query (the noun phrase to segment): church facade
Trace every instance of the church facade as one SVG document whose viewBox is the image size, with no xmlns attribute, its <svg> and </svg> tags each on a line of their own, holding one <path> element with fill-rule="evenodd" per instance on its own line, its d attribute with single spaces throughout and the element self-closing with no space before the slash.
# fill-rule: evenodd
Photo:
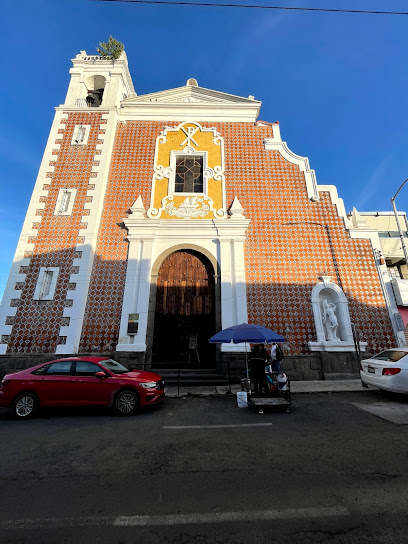
<svg viewBox="0 0 408 544">
<path fill-rule="evenodd" d="M 115 62 L 81 52 L 72 62 L 71 78 L 65 103 L 57 108 L 1 306 L 1 354 L 8 357 L 96 353 L 128 357 L 135 363 L 154 367 L 158 362 L 207 361 L 239 357 L 246 347 L 226 343 L 216 350 L 207 339 L 220 329 L 244 322 L 262 324 L 286 337 L 286 354 L 299 358 L 325 352 L 331 356 L 355 352 L 356 346 L 368 353 L 405 342 L 387 277 L 377 232 L 356 224 L 347 215 L 334 185 L 319 185 L 307 159 L 292 152 L 281 138 L 279 122 L 259 121 L 261 103 L 252 97 L 244 98 L 200 87 L 193 78 L 182 87 L 139 96 L 134 90 L 125 53 Z"/>
</svg>

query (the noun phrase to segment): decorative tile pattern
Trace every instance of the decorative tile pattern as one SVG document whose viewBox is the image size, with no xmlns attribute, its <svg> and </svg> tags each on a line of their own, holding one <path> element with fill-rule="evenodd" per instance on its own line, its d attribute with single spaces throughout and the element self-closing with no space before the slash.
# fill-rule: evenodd
<svg viewBox="0 0 408 544">
<path fill-rule="evenodd" d="M 297 166 L 289 163 L 276 151 L 264 151 L 263 139 L 272 137 L 272 127 L 243 123 L 201 123 L 209 128 L 215 125 L 219 133 L 225 138 L 226 188 L 228 206 L 237 196 L 245 211 L 245 216 L 251 220 L 245 250 L 249 322 L 255 322 L 277 330 L 286 337 L 292 354 L 308 352 L 307 341 L 317 340 L 310 297 L 313 286 L 318 282 L 318 278 L 325 270 L 342 287 L 349 300 L 351 317 L 359 329 L 362 341 L 367 341 L 370 352 L 391 345 L 394 340 L 379 281 L 373 260 L 369 240 L 351 240 L 328 194 L 322 194 L 319 202 L 311 202 L 307 196 L 304 176 Z M 118 226 L 127 211 L 140 194 L 145 205 L 149 204 L 155 139 L 165 125 L 176 126 L 176 122 L 143 122 L 129 121 L 118 125 L 109 176 L 100 228 L 85 317 L 80 350 L 88 351 L 112 352 L 117 342 L 126 269 L 127 245 L 123 232 Z"/>
<path fill-rule="evenodd" d="M 245 247 L 245 259 L 249 321 L 270 327 L 284 335 L 293 354 L 308 353 L 307 341 L 317 340 L 310 298 L 312 289 L 323 272 L 332 276 L 348 297 L 351 317 L 360 331 L 360 341 L 368 341 L 368 351 L 375 351 L 392 345 L 394 340 L 369 241 L 351 239 L 327 193 L 321 193 L 319 202 L 308 200 L 304 176 L 297 166 L 290 164 L 276 151 L 264 151 L 263 139 L 272 137 L 272 127 L 243 123 L 221 123 L 200 123 L 207 128 L 215 127 L 224 138 L 226 193 L 228 207 L 236 196 L 244 209 L 245 216 L 250 220 Z M 56 151 L 56 160 L 49 162 L 55 168 L 44 188 L 49 191 L 47 199 L 43 197 L 44 209 L 35 211 L 41 218 L 33 250 L 23 255 L 31 260 L 29 267 L 24 267 L 27 281 L 16 284 L 21 292 L 21 299 L 13 299 L 12 306 L 17 308 L 11 334 L 3 336 L 9 345 L 9 353 L 54 353 L 57 345 L 66 343 L 66 337 L 59 335 L 60 326 L 70 323 L 62 314 L 74 303 L 66 298 L 68 292 L 76 289 L 76 283 L 70 282 L 70 275 L 75 273 L 72 260 L 81 258 L 82 253 L 75 248 L 86 239 L 78 234 L 86 225 L 81 218 L 87 214 L 83 206 L 94 199 L 86 191 L 99 190 L 99 183 L 90 184 L 90 180 L 98 176 L 91 168 L 100 164 L 95 158 L 99 135 L 106 132 L 99 125 L 108 123 L 101 112 L 67 113 L 60 148 Z M 117 126 L 94 260 L 79 349 L 83 352 L 113 353 L 117 345 L 126 272 L 128 245 L 125 232 L 120 225 L 128 210 L 140 194 L 145 206 L 149 206 L 156 138 L 166 125 L 177 126 L 176 122 L 128 121 Z M 53 301 L 34 301 L 33 296 L 40 268 L 46 266 L 60 268 Z M 71 216 L 53 216 L 59 189 L 66 186 L 77 188 L 75 206 Z M 87 146 L 71 146 L 74 127 L 79 124 L 92 125 Z"/>
<path fill-rule="evenodd" d="M 24 283 L 19 282 L 18 287 L 21 291 L 21 296 L 13 305 L 17 310 L 12 331 L 7 341 L 9 353 L 54 353 L 58 344 L 66 343 L 66 337 L 60 337 L 59 332 L 60 326 L 68 323 L 69 318 L 63 317 L 64 308 L 72 306 L 72 300 L 66 301 L 66 293 L 76 289 L 76 284 L 68 282 L 73 269 L 73 259 L 80 259 L 83 253 L 75 249 L 77 244 L 79 231 L 82 226 L 82 216 L 98 139 L 101 119 L 103 112 L 72 112 L 60 122 L 65 124 L 65 130 L 57 131 L 61 136 L 60 149 L 55 149 L 55 160 L 49 162 L 55 171 L 46 175 L 50 182 L 43 185 L 43 189 L 48 191 L 48 197 L 40 199 L 44 204 L 44 209 L 38 209 L 35 214 L 41 216 L 41 223 L 37 224 L 38 234 L 33 238 L 34 246 L 33 251 L 25 252 L 24 257 L 30 259 L 29 268 L 25 267 L 26 279 Z M 49 301 L 32 300 L 40 268 L 45 266 L 60 268 L 53 300 Z M 54 212 L 59 190 L 68 186 L 76 189 L 75 205 L 71 216 L 55 216 Z M 91 125 L 90 135 L 86 146 L 71 146 L 74 127 L 79 124 Z"/>
</svg>

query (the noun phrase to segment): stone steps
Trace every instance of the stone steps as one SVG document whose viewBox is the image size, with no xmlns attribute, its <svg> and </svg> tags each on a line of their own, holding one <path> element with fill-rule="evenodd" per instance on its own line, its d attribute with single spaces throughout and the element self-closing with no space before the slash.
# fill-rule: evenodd
<svg viewBox="0 0 408 544">
<path fill-rule="evenodd" d="M 228 378 L 212 369 L 180 369 L 180 374 L 178 369 L 169 369 L 151 368 L 152 372 L 158 373 L 164 380 L 167 385 L 176 385 L 180 382 L 180 385 L 213 385 L 211 386 L 220 385 L 228 385 Z"/>
</svg>

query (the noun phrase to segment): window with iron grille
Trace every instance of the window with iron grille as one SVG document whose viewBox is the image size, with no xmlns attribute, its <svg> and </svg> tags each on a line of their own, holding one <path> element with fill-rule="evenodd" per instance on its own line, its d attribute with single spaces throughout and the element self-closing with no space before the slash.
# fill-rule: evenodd
<svg viewBox="0 0 408 544">
<path fill-rule="evenodd" d="M 176 157 L 175 192 L 192 193 L 203 193 L 203 156 L 185 155 L 180 155 Z"/>
<path fill-rule="evenodd" d="M 69 190 L 64 190 L 60 204 L 59 212 L 62 213 L 67 212 L 69 205 L 71 197 L 71 192 L 67 191 Z"/>
<path fill-rule="evenodd" d="M 35 300 L 52 300 L 54 296 L 59 269 L 58 267 L 41 267 L 39 273 L 36 286 L 35 291 L 33 298 Z"/>
<path fill-rule="evenodd" d="M 77 130 L 76 134 L 74 136 L 75 142 L 78 143 L 82 143 L 84 140 L 86 132 L 86 127 L 80 125 Z"/>
<path fill-rule="evenodd" d="M 50 294 L 51 285 L 53 276 L 54 276 L 54 272 L 51 270 L 44 270 L 40 290 L 39 298 L 41 299 L 46 296 Z"/>
<path fill-rule="evenodd" d="M 74 128 L 71 144 L 77 146 L 86 145 L 87 143 L 90 131 L 90 125 L 76 125 Z"/>
<path fill-rule="evenodd" d="M 54 211 L 54 215 L 62 216 L 71 215 L 73 209 L 76 193 L 76 188 L 68 188 L 66 187 L 59 190 L 57 199 Z"/>
</svg>

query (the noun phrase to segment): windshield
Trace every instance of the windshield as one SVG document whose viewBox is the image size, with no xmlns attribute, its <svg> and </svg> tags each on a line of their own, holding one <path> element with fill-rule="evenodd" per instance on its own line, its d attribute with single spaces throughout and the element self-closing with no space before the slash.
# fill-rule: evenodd
<svg viewBox="0 0 408 544">
<path fill-rule="evenodd" d="M 119 363 L 113 360 L 101 360 L 103 361 L 98 361 L 100 365 L 104 367 L 106 369 L 116 374 L 120 374 L 129 372 L 129 370 L 125 367 Z"/>
<path fill-rule="evenodd" d="M 407 352 L 403 351 L 395 350 L 386 350 L 370 358 L 389 362 L 396 362 L 400 360 L 402 358 L 407 355 Z"/>
</svg>

